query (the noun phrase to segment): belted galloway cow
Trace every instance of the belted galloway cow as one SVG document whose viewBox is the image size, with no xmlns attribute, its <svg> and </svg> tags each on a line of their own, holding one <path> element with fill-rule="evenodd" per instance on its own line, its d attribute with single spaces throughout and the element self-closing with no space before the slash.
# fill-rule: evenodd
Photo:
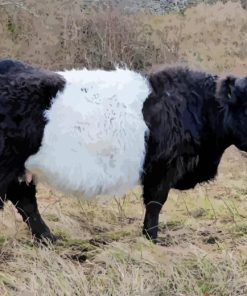
<svg viewBox="0 0 247 296">
<path fill-rule="evenodd" d="M 144 202 L 146 209 L 143 232 L 149 239 L 157 240 L 159 214 L 171 188 L 186 190 L 202 182 L 206 182 L 214 178 L 223 153 L 231 144 L 242 150 L 247 152 L 247 78 L 239 78 L 232 76 L 221 77 L 183 67 L 168 67 L 156 73 L 145 75 L 126 69 L 118 69 L 111 71 L 81 69 L 59 72 L 51 72 L 14 60 L 0 60 L 0 193 L 3 207 L 5 199 L 12 201 L 36 238 L 54 241 L 55 237 L 51 232 L 39 213 L 36 198 L 36 182 L 44 182 L 59 190 L 88 198 L 92 198 L 99 194 L 120 196 L 138 184 L 142 184 Z"/>
</svg>

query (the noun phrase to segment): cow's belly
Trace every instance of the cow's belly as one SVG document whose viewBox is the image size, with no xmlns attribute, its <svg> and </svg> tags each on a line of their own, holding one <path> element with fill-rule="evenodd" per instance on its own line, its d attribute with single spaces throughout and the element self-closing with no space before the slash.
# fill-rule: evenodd
<svg viewBox="0 0 247 296">
<path fill-rule="evenodd" d="M 38 181 L 43 182 L 62 191 L 90 198 L 100 194 L 120 196 L 138 184 L 143 165 L 145 153 L 145 135 L 147 128 L 142 115 L 142 104 L 128 105 L 127 97 L 125 103 L 116 96 L 107 96 L 103 102 L 93 102 L 89 100 L 82 100 L 81 104 L 76 103 L 71 99 L 65 100 L 62 93 L 55 101 L 47 114 L 49 120 L 45 128 L 41 147 L 37 154 L 30 156 L 26 163 L 26 168 L 33 173 Z"/>
<path fill-rule="evenodd" d="M 86 197 L 90 198 L 99 194 L 120 196 L 131 189 L 139 183 L 145 152 L 144 133 L 145 127 L 137 122 L 134 129 L 130 129 L 130 125 L 126 131 L 120 130 L 116 130 L 111 134 L 112 143 L 105 141 L 102 137 L 93 143 L 87 143 L 83 142 L 83 138 L 76 137 L 70 133 L 59 133 L 50 138 L 49 145 L 45 140 L 38 153 L 30 157 L 26 163 L 26 168 L 32 172 L 36 177 L 38 181 L 45 183 L 62 191 L 77 194 L 82 194 Z M 48 138 L 48 130 L 46 136 Z"/>
</svg>

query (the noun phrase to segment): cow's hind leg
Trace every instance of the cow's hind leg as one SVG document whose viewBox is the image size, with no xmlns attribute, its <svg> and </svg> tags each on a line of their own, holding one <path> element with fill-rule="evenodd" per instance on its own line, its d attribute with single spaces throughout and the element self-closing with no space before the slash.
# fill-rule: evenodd
<svg viewBox="0 0 247 296">
<path fill-rule="evenodd" d="M 39 212 L 36 197 L 36 187 L 32 180 L 28 185 L 26 182 L 20 182 L 16 180 L 9 185 L 7 192 L 7 199 L 11 201 L 15 206 L 25 222 L 26 222 L 35 238 L 39 240 L 48 240 L 52 242 L 56 241 L 56 237 L 52 234 L 50 230 L 43 220 Z"/>
</svg>

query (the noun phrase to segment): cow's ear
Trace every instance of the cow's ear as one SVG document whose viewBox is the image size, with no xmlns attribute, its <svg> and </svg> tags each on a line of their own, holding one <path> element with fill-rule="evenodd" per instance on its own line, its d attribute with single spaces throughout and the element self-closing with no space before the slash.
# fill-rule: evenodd
<svg viewBox="0 0 247 296">
<path fill-rule="evenodd" d="M 235 104 L 237 99 L 236 100 L 235 89 L 235 85 L 237 78 L 234 76 L 231 75 L 219 80 L 217 87 L 217 97 L 222 100 L 230 104 Z"/>
</svg>

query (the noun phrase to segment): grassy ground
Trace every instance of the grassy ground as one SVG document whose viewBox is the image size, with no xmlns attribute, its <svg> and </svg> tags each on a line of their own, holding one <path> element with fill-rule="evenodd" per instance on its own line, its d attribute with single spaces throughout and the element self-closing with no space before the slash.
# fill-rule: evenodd
<svg viewBox="0 0 247 296">
<path fill-rule="evenodd" d="M 225 155 L 216 181 L 186 192 L 172 191 L 160 217 L 160 244 L 154 245 L 140 236 L 144 212 L 139 187 L 121 200 L 102 198 L 92 202 L 80 201 L 68 196 L 64 196 L 40 186 L 38 199 L 43 217 L 54 232 L 62 237 L 56 245 L 47 247 L 35 245 L 25 225 L 9 203 L 0 217 L 0 295 L 175 295 L 218 295 L 247 295 L 247 191 L 246 183 L 247 179 L 246 160 L 234 148 L 230 148 Z"/>
</svg>

